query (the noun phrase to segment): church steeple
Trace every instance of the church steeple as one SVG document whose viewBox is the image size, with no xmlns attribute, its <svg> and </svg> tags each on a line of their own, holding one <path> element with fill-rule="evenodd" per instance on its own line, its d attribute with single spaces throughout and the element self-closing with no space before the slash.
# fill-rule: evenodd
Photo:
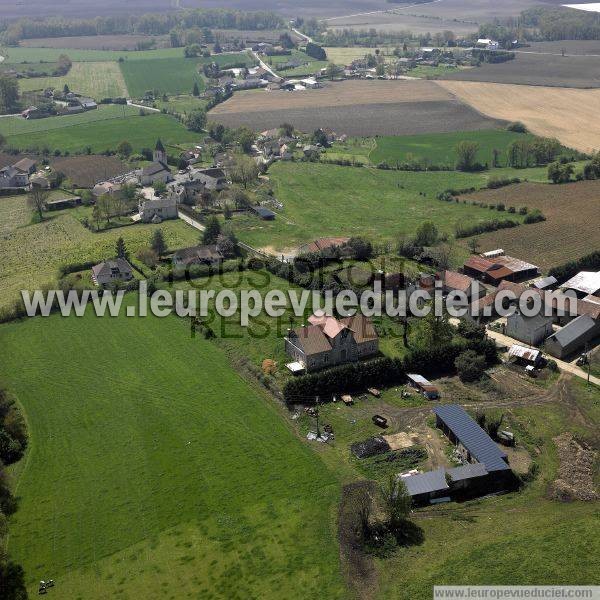
<svg viewBox="0 0 600 600">
<path fill-rule="evenodd" d="M 167 163 L 167 157 L 166 152 L 164 146 L 159 138 L 156 143 L 155 149 L 153 153 L 153 161 L 162 163 L 166 165 Z"/>
</svg>

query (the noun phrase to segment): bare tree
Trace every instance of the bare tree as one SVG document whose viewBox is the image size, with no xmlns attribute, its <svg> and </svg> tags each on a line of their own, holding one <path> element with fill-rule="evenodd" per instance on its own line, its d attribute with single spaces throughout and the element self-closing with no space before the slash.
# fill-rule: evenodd
<svg viewBox="0 0 600 600">
<path fill-rule="evenodd" d="M 45 210 L 48 197 L 48 192 L 45 190 L 37 186 L 33 186 L 30 191 L 28 195 L 27 201 L 28 205 L 31 209 L 36 211 L 39 215 L 40 221 L 43 220 L 43 211 Z"/>
</svg>

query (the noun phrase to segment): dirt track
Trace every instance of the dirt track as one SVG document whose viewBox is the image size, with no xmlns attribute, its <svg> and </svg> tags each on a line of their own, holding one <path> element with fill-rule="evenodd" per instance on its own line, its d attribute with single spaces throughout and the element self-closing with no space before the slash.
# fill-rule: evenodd
<svg viewBox="0 0 600 600">
<path fill-rule="evenodd" d="M 438 81 L 439 85 L 479 111 L 493 118 L 514 121 L 522 121 L 533 133 L 543 136 L 556 137 L 565 145 L 587 152 L 600 148 L 600 123 L 596 117 L 600 112 L 600 90 L 585 90 L 505 84 L 456 81 Z"/>
</svg>

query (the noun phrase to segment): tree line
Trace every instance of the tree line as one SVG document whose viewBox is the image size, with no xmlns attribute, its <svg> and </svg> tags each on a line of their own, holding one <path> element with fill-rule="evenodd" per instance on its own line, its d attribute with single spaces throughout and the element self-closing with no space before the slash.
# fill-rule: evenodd
<svg viewBox="0 0 600 600">
<path fill-rule="evenodd" d="M 250 12 L 228 9 L 191 9 L 174 13 L 133 15 L 114 17 L 97 17 L 89 19 L 70 19 L 62 17 L 52 17 L 41 19 L 24 18 L 7 25 L 1 36 L 2 43 L 9 45 L 17 45 L 20 40 L 47 37 L 93 36 L 100 35 L 129 34 L 167 35 L 174 29 L 209 28 L 251 30 L 260 30 L 277 29 L 284 26 L 283 18 L 272 12 L 264 11 Z"/>
</svg>

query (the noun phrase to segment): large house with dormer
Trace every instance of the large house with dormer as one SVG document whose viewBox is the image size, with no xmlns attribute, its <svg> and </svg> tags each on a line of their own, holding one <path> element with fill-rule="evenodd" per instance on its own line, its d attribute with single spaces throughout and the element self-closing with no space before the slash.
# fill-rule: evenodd
<svg viewBox="0 0 600 600">
<path fill-rule="evenodd" d="M 370 319 L 360 314 L 340 319 L 327 315 L 322 311 L 318 311 L 308 319 L 308 324 L 302 327 L 288 330 L 288 334 L 285 339 L 285 347 L 287 354 L 307 372 L 361 360 L 375 355 L 379 352 L 378 343 L 378 336 Z"/>
</svg>

